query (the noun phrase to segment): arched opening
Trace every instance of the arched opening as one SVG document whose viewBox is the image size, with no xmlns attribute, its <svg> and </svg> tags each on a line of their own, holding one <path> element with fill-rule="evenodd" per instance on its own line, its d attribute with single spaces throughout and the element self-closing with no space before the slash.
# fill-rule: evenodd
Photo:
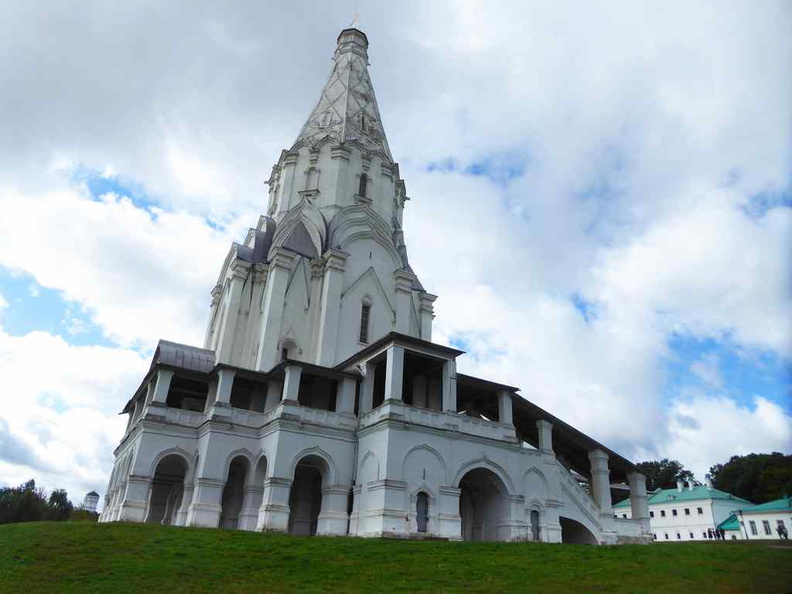
<svg viewBox="0 0 792 594">
<path fill-rule="evenodd" d="M 243 506 L 244 500 L 244 488 L 248 470 L 248 462 L 243 456 L 237 456 L 230 463 L 226 482 L 221 501 L 221 512 L 219 524 L 220 528 L 237 529 L 239 526 L 239 521 Z"/>
<path fill-rule="evenodd" d="M 538 510 L 531 510 L 529 515 L 532 538 L 533 542 L 540 542 L 541 540 L 540 516 Z"/>
<path fill-rule="evenodd" d="M 493 472 L 484 468 L 476 468 L 466 473 L 458 485 L 461 490 L 460 499 L 460 513 L 462 520 L 462 539 L 470 541 L 494 541 L 499 540 L 499 526 L 508 519 L 508 505 L 507 490 L 501 479 Z"/>
<path fill-rule="evenodd" d="M 157 465 L 152 482 L 148 514 L 146 522 L 167 525 L 175 524 L 177 512 L 181 504 L 184 490 L 184 481 L 188 467 L 187 462 L 180 456 L 173 453 L 164 457 Z"/>
<path fill-rule="evenodd" d="M 429 517 L 429 497 L 427 493 L 423 492 L 419 492 L 416 499 L 416 514 L 417 530 L 419 533 L 423 533 L 427 532 L 428 521 Z"/>
<path fill-rule="evenodd" d="M 575 544 L 598 544 L 597 539 L 584 525 L 577 521 L 564 517 L 560 517 L 560 521 L 562 536 L 562 543 Z"/>
<path fill-rule="evenodd" d="M 296 466 L 289 499 L 290 513 L 288 527 L 288 532 L 293 535 L 311 536 L 317 534 L 318 520 L 322 504 L 322 485 L 328 471 L 326 462 L 320 457 L 311 455 L 302 459 Z"/>
</svg>

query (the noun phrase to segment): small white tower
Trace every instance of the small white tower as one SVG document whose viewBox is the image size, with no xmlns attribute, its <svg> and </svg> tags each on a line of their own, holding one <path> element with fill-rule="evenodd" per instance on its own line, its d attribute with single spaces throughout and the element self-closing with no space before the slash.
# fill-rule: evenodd
<svg viewBox="0 0 792 594">
<path fill-rule="evenodd" d="M 90 491 L 85 497 L 82 506 L 84 510 L 92 513 L 96 513 L 99 499 L 99 494 L 94 491 Z"/>
</svg>

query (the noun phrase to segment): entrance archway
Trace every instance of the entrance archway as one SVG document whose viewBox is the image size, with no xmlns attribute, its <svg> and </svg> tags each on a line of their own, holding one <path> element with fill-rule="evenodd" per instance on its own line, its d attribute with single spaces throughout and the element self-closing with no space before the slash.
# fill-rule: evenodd
<svg viewBox="0 0 792 594">
<path fill-rule="evenodd" d="M 564 517 L 560 517 L 560 521 L 562 536 L 562 543 L 575 544 L 590 544 L 597 545 L 598 542 L 595 536 L 580 522 Z"/>
<path fill-rule="evenodd" d="M 249 466 L 247 459 L 242 456 L 237 456 L 230 463 L 226 482 L 222 497 L 221 504 L 222 509 L 219 522 L 221 528 L 237 529 L 239 525 L 240 514 L 242 511 L 244 500 L 244 488 Z"/>
<path fill-rule="evenodd" d="M 173 453 L 164 457 L 157 465 L 152 482 L 148 513 L 146 523 L 159 523 L 165 525 L 171 525 L 176 523 L 177 513 L 181 505 L 184 491 L 184 481 L 188 467 L 187 462 L 180 456 Z"/>
<path fill-rule="evenodd" d="M 462 539 L 470 541 L 494 541 L 499 540 L 499 526 L 508 519 L 508 501 L 507 490 L 501 479 L 493 472 L 484 468 L 476 468 L 464 475 L 459 484 L 460 492 L 460 513 L 462 520 Z"/>
<path fill-rule="evenodd" d="M 318 520 L 322 505 L 322 489 L 323 481 L 328 474 L 327 462 L 318 456 L 310 455 L 302 459 L 295 468 L 294 476 L 289 499 L 290 513 L 288 527 L 288 533 L 295 535 L 311 536 L 317 534 Z"/>
</svg>

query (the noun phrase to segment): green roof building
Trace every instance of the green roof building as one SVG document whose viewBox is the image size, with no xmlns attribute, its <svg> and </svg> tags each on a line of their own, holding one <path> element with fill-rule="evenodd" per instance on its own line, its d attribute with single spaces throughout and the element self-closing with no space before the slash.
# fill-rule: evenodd
<svg viewBox="0 0 792 594">
<path fill-rule="evenodd" d="M 746 510 L 753 507 L 752 503 L 726 492 L 714 488 L 708 476 L 705 485 L 695 485 L 689 481 L 686 485 L 681 481 L 677 481 L 677 487 L 672 489 L 659 489 L 649 493 L 648 502 L 651 530 L 657 542 L 676 542 L 709 540 L 716 528 L 740 509 Z M 631 518 L 630 501 L 623 501 L 613 506 L 614 515 L 618 518 Z"/>
<path fill-rule="evenodd" d="M 784 538 L 792 528 L 792 498 L 785 497 L 769 502 L 738 509 L 728 518 L 721 523 L 718 527 L 726 532 L 727 538 L 734 539 L 763 540 L 779 539 Z"/>
</svg>

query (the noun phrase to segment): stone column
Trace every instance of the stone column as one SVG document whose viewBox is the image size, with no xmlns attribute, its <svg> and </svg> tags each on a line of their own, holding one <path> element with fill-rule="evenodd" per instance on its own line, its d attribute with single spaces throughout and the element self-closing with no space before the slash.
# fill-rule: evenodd
<svg viewBox="0 0 792 594">
<path fill-rule="evenodd" d="M 411 296 L 412 286 L 415 279 L 415 275 L 401 269 L 397 269 L 394 273 L 394 279 L 396 294 L 395 298 L 396 320 L 395 331 L 404 334 L 409 334 L 410 330 Z"/>
<path fill-rule="evenodd" d="M 338 385 L 336 403 L 336 412 L 344 414 L 354 414 L 355 396 L 357 381 L 353 378 L 344 378 L 338 382 Z"/>
<path fill-rule="evenodd" d="M 402 400 L 403 371 L 404 357 L 404 351 L 403 347 L 392 345 L 387 350 L 385 389 L 384 400 Z"/>
<path fill-rule="evenodd" d="M 296 365 L 287 365 L 285 369 L 285 375 L 283 393 L 283 401 L 292 401 L 296 404 L 299 400 L 299 391 L 302 369 L 302 368 Z"/>
<path fill-rule="evenodd" d="M 457 397 L 456 374 L 456 364 L 454 359 L 446 361 L 443 367 L 442 380 L 442 407 L 444 411 L 453 412 L 457 412 Z"/>
<path fill-rule="evenodd" d="M 292 480 L 279 477 L 270 477 L 264 481 L 262 504 L 259 512 L 257 530 L 287 532 L 290 511 L 289 500 Z"/>
<path fill-rule="evenodd" d="M 200 477 L 195 480 L 195 485 L 192 504 L 189 506 L 187 516 L 187 525 L 203 527 L 217 528 L 222 510 L 222 494 L 225 487 L 225 480 L 216 478 L 204 477 Z"/>
<path fill-rule="evenodd" d="M 459 513 L 459 502 L 461 493 L 461 489 L 448 486 L 441 486 L 439 489 L 439 536 L 453 540 L 462 540 L 462 529 L 461 516 Z"/>
<path fill-rule="evenodd" d="M 406 497 L 407 483 L 399 480 L 383 479 L 367 483 L 365 507 L 362 511 L 365 515 L 365 530 L 366 534 L 372 533 L 377 536 L 400 534 L 405 534 L 409 532 L 407 511 L 404 506 Z"/>
<path fill-rule="evenodd" d="M 640 520 L 642 529 L 645 533 L 650 531 L 650 525 L 646 486 L 646 477 L 639 472 L 634 472 L 627 475 L 630 488 L 630 499 L 632 520 Z"/>
<path fill-rule="evenodd" d="M 283 392 L 283 383 L 277 380 L 270 379 L 267 384 L 267 391 L 264 411 L 267 412 L 277 405 L 281 401 Z"/>
<path fill-rule="evenodd" d="M 230 400 L 234 378 L 236 374 L 236 370 L 220 368 L 218 372 L 217 388 L 213 405 L 215 415 L 219 412 L 218 409 L 226 409 L 223 413 L 227 416 L 230 412 Z"/>
<path fill-rule="evenodd" d="M 511 393 L 505 390 L 498 391 L 498 406 L 499 422 L 508 425 L 513 425 L 513 417 L 512 398 Z"/>
<path fill-rule="evenodd" d="M 359 408 L 359 417 L 373 410 L 374 378 L 375 380 L 375 363 L 367 362 L 365 366 L 365 377 L 364 377 L 361 389 L 361 400 Z"/>
<path fill-rule="evenodd" d="M 249 531 L 253 531 L 257 529 L 259 512 L 263 498 L 264 489 L 264 485 L 246 485 L 244 488 L 244 495 L 242 508 L 239 518 L 239 529 Z"/>
<path fill-rule="evenodd" d="M 154 406 L 165 406 L 170 385 L 174 372 L 166 369 L 158 369 L 157 374 L 156 381 L 152 396 L 151 404 Z"/>
<path fill-rule="evenodd" d="M 340 303 L 345 265 L 348 254 L 336 249 L 330 249 L 324 254 L 325 267 L 322 288 L 321 308 L 318 332 L 318 344 L 316 360 L 317 364 L 330 367 L 335 363 L 335 351 L 338 327 L 338 320 L 340 312 Z"/>
<path fill-rule="evenodd" d="M 349 514 L 347 513 L 348 505 L 348 499 L 351 487 L 352 486 L 338 485 L 322 488 L 322 501 L 320 513 L 318 517 L 317 530 L 317 535 L 346 535 L 348 531 Z"/>
<path fill-rule="evenodd" d="M 150 490 L 152 478 L 138 475 L 130 475 L 127 480 L 124 493 L 123 493 L 118 516 L 118 521 L 144 523 L 148 513 L 148 507 Z"/>
<path fill-rule="evenodd" d="M 263 371 L 269 371 L 279 360 L 278 346 L 284 307 L 284 300 L 294 255 L 281 248 L 275 248 L 272 252 L 272 257 L 264 290 L 264 303 L 257 361 L 257 369 Z"/>
<path fill-rule="evenodd" d="M 612 507 L 609 475 L 608 456 L 600 449 L 589 452 L 589 457 L 591 469 L 591 494 L 595 503 L 599 508 L 601 516 L 612 517 Z"/>
<path fill-rule="evenodd" d="M 218 339 L 216 349 L 218 363 L 231 363 L 232 349 L 235 343 L 235 336 L 243 286 L 251 268 L 251 264 L 236 258 L 231 264 L 229 268 L 231 275 L 229 286 L 230 295 L 226 312 L 225 322 L 220 330 L 221 334 Z"/>
<path fill-rule="evenodd" d="M 553 454 L 552 432 L 553 426 L 550 422 L 541 419 L 536 422 L 539 442 L 539 448 L 542 453 L 549 454 Z"/>
<path fill-rule="evenodd" d="M 421 293 L 420 298 L 420 338 L 427 341 L 431 341 L 432 333 L 432 324 L 434 316 L 433 309 L 433 303 L 437 298 L 437 296 L 427 293 Z"/>
</svg>

